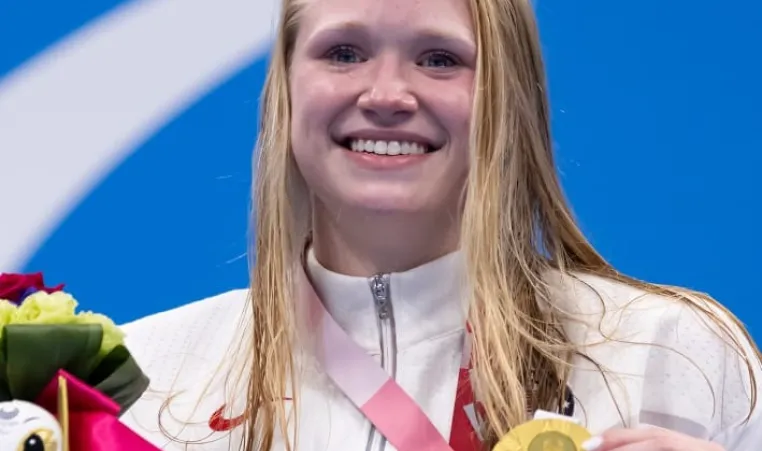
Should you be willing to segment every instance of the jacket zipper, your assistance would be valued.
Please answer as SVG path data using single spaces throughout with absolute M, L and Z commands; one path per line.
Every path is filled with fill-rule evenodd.
M 391 300 L 390 285 L 390 274 L 380 274 L 370 278 L 369 281 L 377 316 L 377 321 L 379 333 L 379 341 L 381 353 L 381 364 L 384 370 L 389 373 L 392 379 L 396 379 L 396 359 L 397 355 L 396 330 Z M 371 424 L 366 451 L 383 451 L 386 446 L 386 439 L 376 430 L 375 426 Z

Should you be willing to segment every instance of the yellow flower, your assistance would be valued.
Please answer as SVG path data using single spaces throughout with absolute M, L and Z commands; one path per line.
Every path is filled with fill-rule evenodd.
M 91 312 L 84 312 L 76 313 L 77 301 L 70 295 L 64 292 L 57 292 L 49 294 L 41 291 L 33 294 L 26 298 L 21 305 L 17 307 L 12 304 L 4 306 L 5 302 L 0 303 L 0 327 L 4 324 L 58 324 L 63 325 L 72 324 L 88 324 L 101 326 L 103 333 L 100 352 L 102 357 L 119 345 L 123 344 L 124 335 L 111 319 L 104 315 Z
M 0 332 L 3 326 L 8 324 L 12 322 L 16 314 L 17 308 L 15 304 L 7 300 L 0 299 Z
M 77 301 L 70 295 L 64 292 L 47 293 L 43 291 L 39 291 L 27 297 L 20 306 L 18 306 L 14 317 L 11 323 L 20 324 L 70 324 L 75 322 L 75 310 L 77 306 Z
M 79 324 L 90 324 L 101 325 L 103 332 L 103 337 L 101 345 L 101 355 L 106 355 L 117 346 L 123 344 L 124 334 L 115 324 L 111 319 L 104 315 L 91 312 L 81 312 L 76 317 L 76 322 Z

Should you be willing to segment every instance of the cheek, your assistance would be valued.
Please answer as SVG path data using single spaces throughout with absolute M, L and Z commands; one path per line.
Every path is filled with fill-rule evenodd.
M 448 80 L 437 83 L 430 83 L 426 86 L 425 95 L 441 124 L 447 131 L 452 142 L 459 147 L 463 146 L 467 143 L 472 114 L 473 102 L 473 76 L 464 74 L 463 76 L 453 80 Z
M 292 89 L 291 116 L 291 144 L 297 163 L 302 164 L 301 160 L 314 152 L 313 145 L 316 141 L 316 135 L 320 128 L 320 116 L 311 110 L 311 103 L 309 95 L 306 91 L 310 89 L 303 86 Z
M 450 145 L 453 152 L 451 163 L 451 174 L 459 181 L 454 185 L 462 185 L 467 175 L 470 157 L 469 148 L 470 129 L 472 118 L 472 112 L 473 98 L 470 83 L 464 83 L 456 89 L 449 90 L 449 96 L 442 96 L 438 110 L 444 126 L 446 127 L 451 141 Z
M 327 140 L 330 123 L 340 110 L 341 100 L 340 93 L 337 92 L 335 84 L 330 80 L 320 80 L 320 77 L 312 77 L 308 76 L 297 76 L 292 79 L 290 88 L 291 98 L 291 126 L 292 142 L 294 146 L 313 145 Z
M 342 79 L 333 74 L 322 72 L 307 65 L 302 68 L 294 69 L 294 73 L 290 81 L 291 104 L 294 112 L 299 111 L 302 116 L 311 115 L 318 115 L 325 116 L 325 112 L 333 111 L 347 98 L 347 83 L 342 84 Z
M 468 141 L 468 135 L 471 122 L 473 106 L 473 96 L 470 84 L 457 91 L 448 107 L 450 114 L 451 126 L 458 131 L 459 139 L 466 142 Z
M 333 113 L 331 107 L 332 89 L 325 81 L 321 82 L 310 76 L 309 71 L 296 71 L 290 81 L 291 137 L 291 152 L 298 168 L 305 180 L 312 189 L 321 184 L 321 180 L 325 178 L 324 152 L 330 144 L 328 130 Z
M 291 125 L 292 134 L 297 135 L 302 131 L 309 120 L 311 116 L 309 109 L 310 105 L 309 96 L 309 86 L 302 82 L 298 78 L 293 80 L 289 89 L 290 93 Z

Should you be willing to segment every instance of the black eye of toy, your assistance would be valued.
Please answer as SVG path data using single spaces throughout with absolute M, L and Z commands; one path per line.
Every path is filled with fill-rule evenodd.
M 52 431 L 45 429 L 39 429 L 30 432 L 22 441 L 22 442 L 18 444 L 17 451 L 57 451 L 57 445 L 56 440 L 54 440 Z

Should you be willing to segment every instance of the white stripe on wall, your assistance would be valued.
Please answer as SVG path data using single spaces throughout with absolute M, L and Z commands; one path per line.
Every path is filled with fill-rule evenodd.
M 205 94 L 266 53 L 277 19 L 278 0 L 149 0 L 128 3 L 82 28 L 0 80 L 0 194 L 3 199 L 3 210 L 13 217 L 0 219 L 0 272 L 19 270 L 37 248 L 80 201 L 139 145 Z

